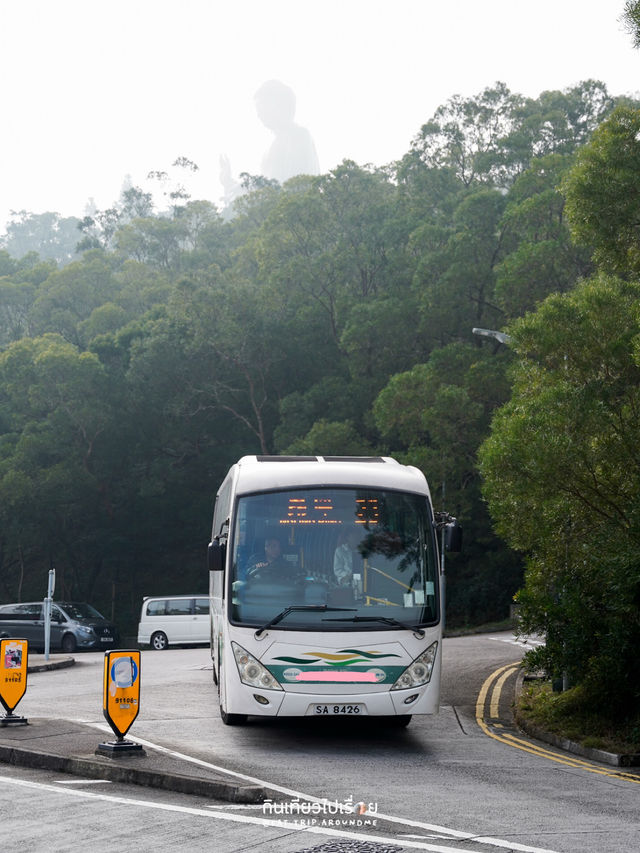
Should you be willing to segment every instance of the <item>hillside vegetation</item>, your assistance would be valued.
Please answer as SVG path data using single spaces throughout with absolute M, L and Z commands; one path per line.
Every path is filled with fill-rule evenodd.
M 109 209 L 71 222 L 54 214 L 24 214 L 9 226 L 0 250 L 0 601 L 42 598 L 49 567 L 58 569 L 56 597 L 89 600 L 126 627 L 134 624 L 143 594 L 206 591 L 205 553 L 215 492 L 230 464 L 247 453 L 385 454 L 422 468 L 431 483 L 435 505 L 457 515 L 465 529 L 465 551 L 447 561 L 448 625 L 463 626 L 504 619 L 518 589 L 526 626 L 551 633 L 547 658 L 536 663 L 580 679 L 601 645 L 637 644 L 638 572 L 638 381 L 639 377 L 637 188 L 640 117 L 636 104 L 612 97 L 599 82 L 525 99 L 499 83 L 471 99 L 451 98 L 423 125 L 402 160 L 381 168 L 344 162 L 326 175 L 294 178 L 283 186 L 249 175 L 232 215 L 176 190 L 168 210 L 156 211 L 149 196 L 133 186 Z M 510 345 L 473 334 L 474 327 L 509 332 Z M 570 633 L 578 609 L 586 609 L 588 626 Z M 588 679 L 605 677 L 596 666 Z

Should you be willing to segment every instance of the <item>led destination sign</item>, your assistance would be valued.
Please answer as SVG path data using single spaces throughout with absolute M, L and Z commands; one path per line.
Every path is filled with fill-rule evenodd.
M 347 520 L 344 516 L 344 508 L 339 509 L 339 515 L 331 497 L 321 497 L 291 496 L 288 500 L 286 514 L 278 520 L 281 525 L 341 525 L 348 522 L 365 525 L 374 525 L 379 523 L 380 516 L 378 498 L 373 497 L 355 498 L 354 516 Z

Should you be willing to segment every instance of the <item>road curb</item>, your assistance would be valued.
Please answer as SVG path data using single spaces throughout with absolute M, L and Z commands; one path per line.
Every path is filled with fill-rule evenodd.
M 237 784 L 220 779 L 207 779 L 180 774 L 146 769 L 142 767 L 122 764 L 111 758 L 102 760 L 98 758 L 68 757 L 41 751 L 35 751 L 13 746 L 0 745 L 0 761 L 8 764 L 36 769 L 43 769 L 96 779 L 104 779 L 109 781 L 136 785 L 238 803 L 251 804 L 263 802 L 266 792 L 261 786 Z M 123 762 L 137 761 L 137 758 L 122 758 Z
M 70 667 L 75 665 L 75 660 L 73 657 L 69 657 L 46 660 L 44 658 L 40 659 L 40 656 L 36 656 L 37 659 L 33 663 L 28 662 L 27 667 L 27 672 L 29 673 L 50 671 Z
M 640 754 L 619 754 L 593 748 L 585 747 L 578 743 L 566 738 L 548 732 L 530 721 L 517 710 L 517 703 L 527 676 L 521 668 L 516 679 L 514 718 L 516 723 L 521 730 L 533 738 L 575 755 L 612 766 L 621 767 L 633 767 L 640 766 Z

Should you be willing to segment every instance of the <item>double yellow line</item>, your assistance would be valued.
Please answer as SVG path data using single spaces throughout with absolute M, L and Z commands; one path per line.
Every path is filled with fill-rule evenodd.
M 488 736 L 499 742 L 536 756 L 570 767 L 583 770 L 603 776 L 640 784 L 640 776 L 618 770 L 609 770 L 590 761 L 553 751 L 542 746 L 504 731 L 497 732 L 493 730 L 502 728 L 499 718 L 499 703 L 504 685 L 509 678 L 518 671 L 520 664 L 516 662 L 502 667 L 493 672 L 485 681 L 482 686 L 476 702 L 476 722 L 483 732 Z M 489 700 L 488 718 L 485 714 L 488 696 Z

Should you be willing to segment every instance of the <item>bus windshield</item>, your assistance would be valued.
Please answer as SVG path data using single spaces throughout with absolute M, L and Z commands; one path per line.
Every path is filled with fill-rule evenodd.
M 435 554 L 432 520 L 427 497 L 415 494 L 366 488 L 310 488 L 267 492 L 239 498 L 233 535 L 229 602 L 231 623 L 262 627 L 286 610 L 286 615 L 278 619 L 278 630 L 342 631 L 383 630 L 434 624 L 439 620 L 437 560 Z

